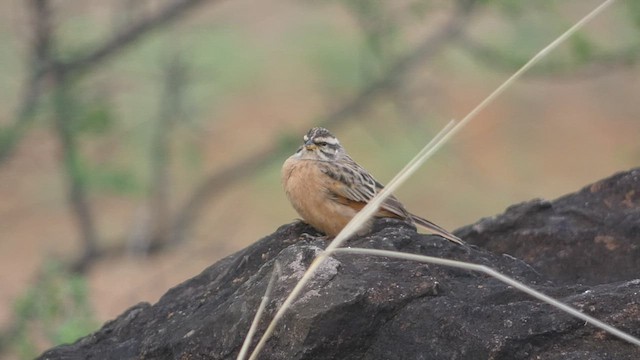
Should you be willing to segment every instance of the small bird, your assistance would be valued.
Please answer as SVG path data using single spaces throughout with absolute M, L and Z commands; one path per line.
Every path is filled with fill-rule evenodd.
M 348 155 L 335 136 L 325 128 L 314 127 L 303 137 L 304 143 L 296 152 L 285 161 L 282 170 L 282 180 L 286 194 L 292 205 L 305 222 L 330 237 L 336 236 L 344 227 L 384 186 L 377 181 Z M 463 245 L 463 241 L 436 224 L 408 212 L 403 205 L 395 196 L 391 195 L 382 204 L 374 217 L 385 217 L 402 219 L 412 224 L 416 224 L 452 242 Z M 362 235 L 370 230 L 371 221 L 358 232 Z

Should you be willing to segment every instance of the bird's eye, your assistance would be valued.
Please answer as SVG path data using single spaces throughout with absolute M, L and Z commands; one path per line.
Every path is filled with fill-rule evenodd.
M 327 146 L 328 144 L 327 142 L 321 141 L 322 142 L 318 142 L 315 144 L 321 147 Z

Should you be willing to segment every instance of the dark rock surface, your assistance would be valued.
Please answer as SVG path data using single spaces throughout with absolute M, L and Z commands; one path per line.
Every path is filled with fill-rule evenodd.
M 323 265 L 285 316 L 259 358 L 274 359 L 640 359 L 640 349 L 559 311 L 485 275 L 458 269 L 388 258 L 341 254 L 334 256 Z M 604 180 L 552 202 L 534 201 L 510 207 L 505 213 L 459 230 L 457 234 L 478 247 L 462 248 L 438 237 L 417 234 L 413 228 L 399 221 L 384 219 L 376 221 L 372 234 L 350 240 L 348 246 L 395 250 L 485 264 L 635 336 L 640 337 L 640 168 Z M 269 320 L 312 260 L 327 245 L 324 240 L 303 234 L 318 235 L 302 222 L 286 225 L 247 248 L 216 263 L 197 276 L 170 290 L 154 305 L 144 303 L 136 305 L 98 331 L 73 344 L 56 347 L 43 354 L 41 359 L 235 359 L 266 287 L 275 261 L 281 264 L 282 272 L 266 311 Z M 264 318 L 258 329 L 259 336 L 268 322 Z
M 574 284 L 579 283 L 593 285 L 640 278 L 640 168 L 626 172 L 622 172 L 588 186 L 576 193 L 564 196 L 554 201 L 535 200 L 512 206 L 499 216 L 483 219 L 475 224 L 463 228 L 455 233 L 468 242 L 497 253 L 507 253 L 528 263 L 558 284 Z

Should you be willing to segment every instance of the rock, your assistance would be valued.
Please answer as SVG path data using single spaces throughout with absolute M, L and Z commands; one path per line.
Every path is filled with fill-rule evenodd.
M 572 284 L 579 283 L 593 285 L 640 278 L 640 168 L 626 172 L 622 172 L 586 187 L 576 193 L 564 196 L 552 202 L 536 200 L 512 206 L 504 214 L 481 220 L 477 223 L 461 229 L 456 233 L 468 242 L 497 253 L 506 253 L 523 260 L 559 284 Z
M 486 275 L 459 269 L 390 258 L 337 253 L 324 263 L 283 318 L 259 359 L 639 359 L 639 348 L 534 299 Z M 510 207 L 504 214 L 482 220 L 455 233 L 476 246 L 461 247 L 435 236 L 418 234 L 411 226 L 393 219 L 378 219 L 369 235 L 351 239 L 347 246 L 393 250 L 472 262 L 489 266 L 635 336 L 640 336 L 640 179 L 640 168 L 609 178 L 552 202 L 534 201 Z M 282 226 L 273 234 L 207 268 L 199 275 L 170 290 L 155 304 L 138 304 L 94 333 L 70 345 L 57 346 L 41 355 L 42 359 L 236 359 L 277 260 L 282 269 L 253 343 L 253 347 L 278 308 L 315 256 L 326 247 L 326 241 L 307 225 L 298 222 Z

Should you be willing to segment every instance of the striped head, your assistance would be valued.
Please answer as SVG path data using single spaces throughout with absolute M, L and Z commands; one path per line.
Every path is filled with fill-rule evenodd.
M 333 161 L 344 152 L 344 151 L 337 138 L 326 129 L 320 127 L 316 127 L 309 130 L 309 131 L 303 138 L 304 143 L 298 150 L 296 153 L 302 159 L 325 161 Z

